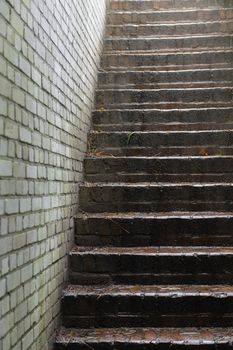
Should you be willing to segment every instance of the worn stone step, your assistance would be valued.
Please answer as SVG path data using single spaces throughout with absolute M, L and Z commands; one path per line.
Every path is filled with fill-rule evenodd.
M 231 86 L 233 81 L 233 68 L 210 69 L 186 70 L 164 71 L 128 71 L 130 70 L 122 71 L 111 71 L 99 73 L 98 81 L 100 90 L 115 89 L 141 89 L 172 88 L 209 88 L 216 87 L 214 88 Z
M 143 122 L 145 123 L 139 123 L 109 124 L 98 124 L 94 126 L 94 131 L 106 131 L 104 132 L 111 131 L 126 131 L 130 132 L 141 131 L 180 131 L 203 130 L 222 130 L 233 129 L 233 122 L 219 123 L 214 122 L 186 123 L 175 123 L 177 122 L 171 123 L 149 123 Z
M 119 53 L 120 52 L 113 52 L 104 54 L 102 58 L 101 65 L 104 71 L 118 70 L 122 71 L 135 70 L 140 70 L 144 72 L 148 71 L 175 70 L 185 70 L 209 69 L 220 68 L 218 69 L 232 68 L 233 56 L 233 50 L 228 48 L 222 49 L 212 49 L 207 50 L 206 49 L 200 50 L 185 50 L 173 52 L 163 52 L 159 51 L 155 52 L 133 52 L 127 51 Z
M 211 130 L 207 131 L 205 130 L 197 131 L 199 130 L 185 131 L 144 131 L 129 133 L 124 131 L 116 132 L 103 132 L 93 131 L 91 134 L 91 144 L 93 149 L 102 150 L 109 147 L 114 148 L 123 147 L 127 148 L 134 147 L 143 147 L 145 148 L 150 147 L 158 150 L 160 146 L 168 147 L 197 146 L 201 148 L 200 146 L 208 146 L 206 147 L 215 146 L 217 148 L 221 146 L 226 147 L 232 147 L 233 141 L 233 130 L 228 129 L 224 130 Z
M 233 213 L 231 212 L 168 212 L 158 213 L 154 212 L 148 213 L 143 213 L 139 212 L 129 213 L 124 212 L 114 213 L 104 212 L 106 213 L 87 213 L 81 214 L 75 217 L 75 237 L 77 245 L 86 246 L 120 246 L 124 247 L 147 246 L 189 246 L 193 245 L 200 246 L 233 246 Z
M 63 325 L 67 327 L 129 327 L 222 327 L 231 327 L 233 320 L 233 287 L 228 285 L 178 285 L 170 286 L 148 285 L 127 285 L 91 286 L 87 286 L 69 285 L 64 291 L 62 300 L 63 320 Z
M 153 211 L 157 212 L 166 211 L 193 211 L 197 210 L 204 211 L 229 211 L 233 210 L 233 183 L 145 183 L 127 183 L 117 182 L 115 183 L 85 183 L 80 186 L 80 206 L 81 210 L 89 212 L 119 212 L 124 211 L 128 212 L 135 211 L 149 212 Z
M 121 106 L 139 104 L 155 104 L 190 103 L 192 104 L 205 102 L 206 104 L 217 103 L 228 103 L 233 101 L 233 87 L 228 87 L 202 88 L 188 88 L 154 89 L 115 89 L 97 90 L 96 95 L 96 108 L 120 108 Z
M 143 90 L 143 89 L 147 90 L 160 89 L 195 89 L 199 88 L 203 89 L 210 88 L 217 88 L 224 87 L 222 88 L 228 87 L 231 82 L 230 80 L 220 81 L 222 80 L 214 81 L 204 81 L 200 82 L 196 81 L 192 82 L 175 82 L 167 83 L 162 81 L 161 79 L 159 83 L 149 83 L 145 81 L 144 83 L 135 83 L 131 84 L 126 82 L 125 84 L 123 78 L 122 83 L 122 84 L 110 83 L 105 85 L 103 84 L 99 86 L 99 89 L 103 90 L 122 89 L 138 89 Z
M 138 182 L 142 181 L 169 182 L 185 182 L 189 181 L 212 182 L 224 182 L 231 181 L 233 177 L 233 157 L 215 156 L 183 157 L 114 157 L 101 156 L 97 157 L 86 157 L 84 164 L 85 178 L 87 181 L 100 182 L 115 181 Z
M 197 8 L 202 9 L 206 7 L 223 9 L 232 5 L 233 5 L 232 0 L 192 0 L 194 1 L 188 0 L 131 0 L 126 0 L 122 1 L 116 0 L 112 0 L 110 6 L 110 10 L 115 11 L 147 11 L 152 10 L 157 11 L 161 9 L 172 9 L 173 11 L 178 8 L 182 9 L 185 8 Z
M 139 284 L 209 284 L 228 284 L 233 282 L 233 273 L 232 269 L 233 261 L 233 248 L 213 247 L 135 247 L 131 248 L 113 247 L 101 247 L 97 248 L 89 247 L 77 247 L 72 250 L 69 256 L 71 273 L 70 274 L 70 282 L 78 284 Z
M 203 22 L 191 22 L 187 23 L 181 22 L 161 24 L 145 24 L 135 25 L 131 24 L 125 25 L 108 25 L 106 34 L 108 39 L 111 37 L 139 37 L 162 36 L 177 35 L 198 34 L 229 33 L 230 35 L 233 31 L 233 21 L 205 21 Z
M 151 51 L 156 50 L 167 51 L 165 52 L 171 51 L 175 52 L 187 48 L 191 49 L 206 48 L 204 49 L 213 48 L 233 48 L 233 35 L 226 35 L 213 34 L 209 35 L 194 35 L 160 37 L 152 38 L 134 38 L 126 39 L 128 38 L 105 39 L 105 52 L 114 51 Z
M 155 147 L 153 146 L 135 146 L 107 147 L 95 149 L 89 152 L 87 156 L 96 157 L 104 156 L 113 157 L 155 157 L 159 156 L 164 157 L 171 157 L 178 156 L 176 157 L 189 156 L 233 156 L 233 146 L 211 146 L 207 145 L 197 146 L 190 146 L 186 145 L 180 146 L 171 146 L 173 145 L 166 146 L 160 145 Z
M 175 22 L 212 21 L 216 21 L 229 20 L 233 18 L 233 4 L 229 3 L 228 6 L 220 8 L 208 7 L 200 8 L 200 6 L 187 9 L 182 8 L 178 9 L 166 9 L 154 11 L 145 10 L 141 11 L 115 11 L 109 12 L 108 17 L 108 23 L 112 25 L 133 24 L 166 23 L 171 22 L 175 23 Z
M 171 348 L 174 350 L 181 350 L 188 349 L 192 350 L 196 349 L 203 350 L 225 350 L 232 349 L 233 335 L 233 328 L 184 328 L 111 328 L 93 329 L 61 328 L 58 333 L 55 340 L 56 348 L 58 350 L 86 350 L 90 349 L 99 350 L 111 350 L 115 349 L 119 350 L 123 350 L 127 349 L 132 350 L 146 349 L 151 350 L 166 350 Z
M 110 105 L 104 106 L 102 103 L 97 106 L 98 110 L 113 109 L 122 109 L 129 110 L 129 109 L 133 110 L 138 109 L 147 110 L 151 109 L 153 110 L 158 109 L 162 110 L 177 109 L 177 110 L 182 109 L 191 109 L 218 108 L 228 108 L 232 107 L 232 100 L 227 101 L 223 101 L 219 99 L 219 100 L 193 101 L 155 101 L 141 102 L 141 103 L 137 101 L 133 102 L 120 102 L 116 101 Z M 147 94 L 145 92 L 145 97 Z
M 216 123 L 216 125 L 223 123 L 231 123 L 233 119 L 233 107 L 227 108 L 220 108 L 218 109 L 214 108 L 184 109 L 178 110 L 174 109 L 168 110 L 144 110 L 140 109 L 136 110 L 114 110 L 95 110 L 93 114 L 93 123 L 95 129 L 98 124 L 100 128 L 104 124 L 110 128 L 112 124 L 118 124 L 122 125 L 129 124 L 154 124 L 179 123 L 183 124 L 188 123 Z

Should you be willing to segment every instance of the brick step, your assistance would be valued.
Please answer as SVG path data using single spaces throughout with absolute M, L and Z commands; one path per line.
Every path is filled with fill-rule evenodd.
M 232 107 L 232 101 L 223 101 L 219 100 L 215 101 L 195 101 L 197 102 L 189 101 L 161 101 L 160 103 L 159 99 L 157 102 L 140 102 L 142 103 L 136 102 L 127 102 L 119 103 L 117 102 L 107 106 L 106 107 L 101 104 L 97 106 L 98 110 L 113 109 L 122 109 L 129 110 L 129 109 L 133 110 L 138 109 L 146 110 L 153 109 L 151 110 L 158 109 L 162 110 L 177 109 L 185 109 L 218 108 L 228 108 Z M 147 93 L 144 94 L 147 95 Z
M 193 245 L 200 246 L 233 246 L 233 237 L 232 233 L 233 227 L 233 213 L 231 212 L 168 212 L 159 213 L 155 212 L 147 213 L 136 212 L 132 213 L 121 212 L 115 213 L 87 213 L 81 214 L 75 217 L 75 240 L 77 245 L 82 246 L 120 246 L 124 247 L 147 246 L 189 246 Z
M 170 147 L 163 146 L 159 146 L 155 148 L 153 147 L 137 147 L 105 148 L 105 151 L 95 150 L 87 155 L 91 156 L 95 156 L 100 157 L 98 156 L 121 157 L 155 157 L 159 156 L 164 157 L 177 157 L 190 156 L 188 157 L 197 156 L 233 156 L 233 147 L 229 146 L 230 147 L 218 146 L 211 146 L 206 145 L 202 146 L 168 146 Z
M 105 131 L 103 132 L 112 131 L 126 131 L 130 132 L 143 131 L 180 131 L 203 130 L 222 130 L 233 129 L 233 122 L 223 123 L 209 122 L 183 123 L 175 123 L 177 122 L 171 123 L 149 123 L 143 122 L 145 123 L 138 123 L 132 124 L 134 123 L 114 124 L 98 124 L 94 126 L 94 131 Z
M 181 52 L 142 52 L 130 52 L 114 53 L 114 52 L 103 55 L 102 60 L 102 66 L 104 70 L 126 70 L 130 67 L 135 70 L 147 71 L 156 70 L 154 71 L 167 70 L 183 70 L 185 69 L 190 70 L 201 69 L 228 68 L 232 68 L 233 50 L 229 49 L 224 50 L 220 49 L 206 51 L 206 50 L 193 51 L 188 49 Z
M 209 147 L 214 145 L 217 151 L 219 146 L 227 147 L 231 147 L 233 140 L 233 130 L 228 129 L 224 130 L 205 130 L 197 131 L 199 130 L 185 131 L 144 131 L 129 133 L 124 131 L 116 132 L 103 132 L 93 131 L 91 134 L 91 140 L 92 149 L 102 150 L 103 151 L 110 147 L 114 148 L 125 147 L 123 148 L 134 147 L 145 147 L 153 148 L 157 150 L 162 146 L 165 147 L 180 147 L 185 146 L 202 148 L 202 146 Z
M 133 24 L 142 24 L 161 23 L 163 24 L 171 22 L 174 23 L 183 21 L 181 22 L 206 21 L 216 21 L 229 20 L 233 18 L 233 4 L 229 3 L 227 6 L 220 8 L 208 7 L 200 8 L 200 6 L 187 9 L 169 9 L 158 9 L 157 11 L 151 10 L 153 11 L 113 11 L 109 12 L 108 17 L 108 23 L 112 25 Z M 222 0 L 220 4 L 223 4 Z
M 124 71 L 135 70 L 140 70 L 144 72 L 149 71 L 159 71 L 164 70 L 168 71 L 181 70 L 187 70 L 214 69 L 218 68 L 221 69 L 232 68 L 233 57 L 233 53 L 232 49 L 213 49 L 209 50 L 191 50 L 173 51 L 163 52 L 159 51 L 151 52 L 130 52 L 114 53 L 114 52 L 102 55 L 102 69 L 106 72 L 114 70 Z
M 127 285 L 91 286 L 87 286 L 69 285 L 64 291 L 62 300 L 63 320 L 63 325 L 67 327 L 79 327 L 83 328 L 90 327 L 192 327 L 228 327 L 232 325 L 233 319 L 233 287 L 226 285 L 176 285 L 172 286 L 146 285 Z
M 141 147 L 139 146 L 130 146 L 112 147 L 106 147 L 93 150 L 87 154 L 89 155 L 87 156 L 96 157 L 106 156 L 111 157 L 155 157 L 159 156 L 164 157 L 171 157 L 178 156 L 176 157 L 187 156 L 191 157 L 194 156 L 233 156 L 233 146 L 211 146 L 207 145 L 197 146 L 165 146 L 161 145 L 156 147 L 152 146 Z
M 119 108 L 123 105 L 146 104 L 157 104 L 188 103 L 192 104 L 205 102 L 205 104 L 228 103 L 233 101 L 233 87 L 228 87 L 204 88 L 197 88 L 153 89 L 114 89 L 100 90 L 100 89 L 96 91 L 96 108 Z
M 84 164 L 85 178 L 87 181 L 100 182 L 115 181 L 138 182 L 142 181 L 167 182 L 182 182 L 193 181 L 208 182 L 224 182 L 231 181 L 233 177 L 233 157 L 215 156 L 183 157 L 114 157 L 101 156 L 97 157 L 85 157 Z
M 124 183 L 120 182 L 110 183 L 86 183 L 80 185 L 80 206 L 81 210 L 89 212 L 119 212 L 124 211 L 128 212 L 135 211 L 149 212 L 154 211 L 154 212 L 169 211 L 193 211 L 197 210 L 204 211 L 229 211 L 233 210 L 233 183 L 155 183 L 147 182 L 137 183 Z
M 214 88 L 231 86 L 233 79 L 233 68 L 219 69 L 205 69 L 192 70 L 158 71 L 129 71 L 129 69 L 125 71 L 116 71 L 100 72 L 98 78 L 100 90 L 115 89 L 120 89 L 124 88 L 131 89 L 154 89 L 159 87 L 172 88 L 196 88 L 200 87 L 209 88 L 216 87 Z
M 152 38 L 134 38 L 126 39 L 128 38 L 105 39 L 105 53 L 112 51 L 137 51 L 151 51 L 156 50 L 173 51 L 175 52 L 184 49 L 194 49 L 197 51 L 198 48 L 203 48 L 206 50 L 209 48 L 233 48 L 233 35 L 225 35 L 213 34 L 211 35 L 194 35 L 160 37 Z
M 93 122 L 95 129 L 99 124 L 99 127 L 104 124 L 109 127 L 113 124 L 121 124 L 122 126 L 125 124 L 140 124 L 149 123 L 153 124 L 180 123 L 184 124 L 187 123 L 216 123 L 216 125 L 220 123 L 231 123 L 233 119 L 233 107 L 227 108 L 220 108 L 218 109 L 214 108 L 184 109 L 178 110 L 174 109 L 168 110 L 157 110 L 159 109 L 151 110 L 124 110 L 117 109 L 109 110 L 95 110 L 93 113 Z
M 176 35 L 199 34 L 214 34 L 227 33 L 231 34 L 233 31 L 233 21 L 205 21 L 201 22 L 200 21 L 196 22 L 191 22 L 187 23 L 181 22 L 161 24 L 144 24 L 134 25 L 130 24 L 126 25 L 108 25 L 106 35 L 109 40 L 111 36 L 112 37 L 138 37 L 163 36 Z
M 159 83 L 139 83 L 134 84 L 126 83 L 124 85 L 124 80 L 122 81 L 123 85 L 112 83 L 114 84 L 99 85 L 99 89 L 103 90 L 122 89 L 138 89 L 143 90 L 143 89 L 147 90 L 160 89 L 193 89 L 199 88 L 203 89 L 208 88 L 218 88 L 222 87 L 225 88 L 229 86 L 230 80 L 222 81 L 214 81 L 192 82 L 187 82 Z
M 201 0 L 203 1 L 197 0 L 158 0 L 126 0 L 122 1 L 116 0 L 112 0 L 110 6 L 110 11 L 139 11 L 145 11 L 152 10 L 156 11 L 162 9 L 172 9 L 173 11 L 178 8 L 182 9 L 185 8 L 197 8 L 202 9 L 206 7 L 223 9 L 232 5 L 233 5 L 232 0 L 229 1 L 225 0 L 220 1 L 218 0 Z
M 123 350 L 127 349 L 132 350 L 146 349 L 151 350 L 166 350 L 171 348 L 174 350 L 181 350 L 188 349 L 192 350 L 196 349 L 201 350 L 219 350 L 232 349 L 233 335 L 233 328 L 146 328 L 115 328 L 77 329 L 61 328 L 58 333 L 55 342 L 57 350 L 86 350 L 90 349 L 99 350 L 111 350 L 115 349 L 119 350 Z
M 86 247 L 77 247 L 71 251 L 69 258 L 70 262 L 70 281 L 74 284 L 127 284 L 196 284 L 228 284 L 233 282 L 233 273 L 232 269 L 233 261 L 233 248 L 213 247 L 135 247 L 131 248 L 109 247 L 92 248 Z

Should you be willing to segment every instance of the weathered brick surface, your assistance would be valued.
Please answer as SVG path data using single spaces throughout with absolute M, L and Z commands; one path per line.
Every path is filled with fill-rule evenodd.
M 82 174 L 82 165 L 83 155 L 86 149 L 86 136 L 89 130 L 97 69 L 100 57 L 105 20 L 106 0 L 64 0 L 0 0 L 0 170 L 0 276 L 0 349 L 5 350 L 45 350 L 49 348 L 50 341 L 59 321 L 61 287 L 67 276 L 67 263 L 66 254 L 72 244 L 73 230 L 73 217 L 76 213 L 78 199 L 77 190 Z

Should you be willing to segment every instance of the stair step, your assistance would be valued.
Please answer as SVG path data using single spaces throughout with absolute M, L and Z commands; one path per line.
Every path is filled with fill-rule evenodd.
M 229 5 L 232 5 L 232 1 L 222 0 L 221 2 L 217 0 L 201 0 L 203 1 L 197 0 L 159 0 L 126 0 L 122 1 L 116 0 L 112 0 L 110 6 L 110 11 L 139 11 L 143 11 L 154 10 L 154 11 L 162 9 L 172 9 L 173 11 L 177 8 L 197 8 L 202 9 L 206 7 L 216 7 L 220 9 L 222 8 L 229 7 Z
M 155 50 L 164 51 L 168 52 L 168 50 L 175 52 L 180 50 L 189 48 L 197 50 L 197 48 L 204 48 L 206 49 L 215 47 L 218 48 L 233 48 L 233 35 L 226 35 L 212 34 L 212 35 L 172 36 L 165 37 L 145 38 L 129 38 L 105 39 L 105 52 L 112 51 L 151 51 Z
M 101 124 L 108 124 L 111 128 L 111 124 L 119 124 L 123 125 L 126 123 L 130 123 L 134 124 L 141 123 L 141 124 L 146 123 L 184 123 L 216 123 L 216 125 L 220 123 L 231 123 L 233 119 L 233 107 L 223 108 L 215 109 L 217 108 L 189 109 L 183 109 L 179 110 L 175 109 L 167 110 L 157 110 L 159 109 L 151 110 L 144 110 L 140 109 L 136 110 L 122 110 L 118 109 L 102 110 L 95 110 L 93 114 L 93 122 L 95 126 Z
M 111 25 L 107 26 L 107 38 L 110 39 L 110 37 L 136 37 L 163 36 L 176 35 L 199 34 L 209 34 L 232 33 L 233 29 L 233 21 L 208 21 L 198 22 L 192 22 L 186 23 L 182 22 L 161 24 L 144 24 L 134 25 L 130 24 L 126 25 Z
M 96 104 L 97 108 L 121 108 L 121 106 L 142 104 L 140 105 L 148 104 L 159 104 L 188 103 L 192 104 L 199 103 L 204 103 L 209 105 L 219 103 L 229 103 L 233 102 L 233 87 L 218 87 L 216 88 L 198 88 L 154 89 L 148 90 L 150 89 L 115 89 L 97 90 L 96 95 Z
M 129 285 L 89 286 L 69 285 L 63 292 L 62 306 L 63 314 L 63 325 L 67 327 L 79 327 L 83 328 L 90 327 L 192 327 L 228 327 L 232 325 L 233 317 L 233 287 L 228 285 L 171 285 L 167 286 L 151 285 Z
M 140 211 L 144 212 L 157 211 L 193 211 L 197 210 L 206 211 L 229 211 L 233 210 L 233 183 L 153 183 L 149 182 L 137 183 L 127 183 L 117 182 L 115 183 L 85 183 L 80 186 L 80 206 L 81 210 L 89 212 Z
M 163 350 L 171 348 L 175 350 L 194 349 L 207 350 L 232 349 L 233 335 L 233 328 L 183 328 L 114 328 L 80 329 L 73 329 L 61 328 L 59 331 L 55 340 L 57 350 L 86 350 L 90 349 L 99 350 L 107 350 L 114 349 L 123 350 L 127 349 L 131 350 L 140 349 L 156 349 Z
M 233 212 L 209 212 L 165 212 L 161 213 L 155 212 L 148 213 L 144 212 L 138 212 L 88 213 L 78 215 L 75 219 L 75 236 L 76 244 L 82 246 L 120 246 L 124 247 L 147 246 L 188 246 L 192 245 L 199 246 L 233 246 L 233 237 L 232 233 L 233 227 Z
M 78 284 L 105 284 L 109 283 L 114 284 L 178 284 L 228 284 L 233 282 L 233 274 L 232 270 L 233 260 L 233 248 L 213 247 L 135 247 L 131 248 L 113 247 L 102 247 L 96 248 L 90 247 L 77 247 L 70 252 L 70 266 L 71 270 L 70 277 L 70 282 Z
M 214 100 L 206 101 L 195 101 L 197 102 L 189 101 L 191 102 L 185 101 L 160 101 L 158 100 L 157 102 L 151 101 L 153 102 L 141 102 L 143 103 L 135 102 L 121 102 L 119 103 L 117 102 L 110 105 L 108 103 L 105 107 L 103 104 L 98 105 L 98 110 L 109 109 L 132 109 L 130 110 L 141 109 L 145 110 L 148 109 L 160 109 L 162 110 L 167 109 L 165 110 L 174 109 L 184 109 L 217 108 L 227 108 L 232 106 L 232 104 L 231 100 L 229 101 L 223 101 L 219 100 L 215 101 Z
M 233 5 L 231 2 L 224 6 L 224 2 L 221 0 L 222 7 L 220 8 L 208 7 L 200 8 L 200 6 L 187 9 L 182 8 L 172 9 L 158 9 L 157 11 L 151 10 L 135 11 L 115 11 L 109 12 L 108 17 L 108 23 L 112 25 L 133 24 L 167 23 L 171 22 L 174 23 L 178 22 L 209 21 L 216 21 L 229 20 L 233 18 Z
M 200 146 L 169 146 L 167 147 L 162 145 L 157 147 L 148 147 L 150 146 L 143 147 L 137 146 L 123 147 L 125 146 L 117 147 L 106 147 L 103 149 L 99 148 L 92 151 L 87 154 L 92 157 L 94 156 L 99 157 L 99 156 L 118 157 L 155 157 L 159 156 L 163 157 L 167 157 L 200 156 L 229 156 L 233 155 L 233 146 L 210 146 L 206 145 Z
M 100 90 L 128 89 L 155 89 L 160 87 L 171 88 L 186 88 L 205 87 L 207 88 L 216 87 L 214 88 L 231 86 L 233 78 L 233 69 L 231 68 L 219 69 L 206 69 L 192 70 L 158 71 L 128 71 L 130 70 L 122 71 L 116 71 L 100 72 L 98 77 Z
M 206 147 L 215 146 L 217 150 L 219 146 L 231 147 L 233 140 L 233 130 L 229 129 L 224 130 L 203 130 L 181 131 L 142 131 L 131 133 L 125 131 L 115 132 L 102 132 L 96 131 L 91 133 L 91 143 L 92 149 L 103 150 L 109 148 L 117 148 L 122 147 L 126 148 L 135 147 L 151 147 L 155 149 L 159 152 L 160 147 L 196 146 L 200 147 L 200 152 L 203 146 L 208 146 Z
M 180 70 L 185 69 L 189 70 L 202 69 L 211 69 L 218 68 L 223 69 L 228 68 L 232 68 L 233 54 L 233 50 L 228 48 L 222 49 L 212 49 L 206 50 L 207 49 L 199 50 L 182 49 L 182 51 L 164 52 L 159 51 L 151 52 L 132 52 L 128 51 L 120 52 L 113 52 L 104 54 L 102 58 L 102 68 L 105 70 L 114 70 L 118 69 L 123 71 L 131 69 L 136 70 L 140 70 L 144 72 L 154 70 L 154 71 L 167 70 Z
M 206 181 L 217 182 L 215 181 L 224 182 L 231 181 L 233 177 L 233 157 L 215 156 L 183 157 L 114 157 L 100 156 L 98 157 L 87 157 L 84 161 L 85 178 L 87 181 L 100 182 L 126 181 L 127 182 L 151 181 L 182 182 L 186 182 L 191 179 L 191 180 L 196 179 L 201 182 Z
M 233 129 L 233 122 L 220 123 L 212 122 L 207 122 L 179 123 L 173 122 L 175 123 L 145 123 L 147 122 L 139 123 L 128 123 L 126 122 L 122 124 L 115 123 L 117 124 L 98 124 L 94 126 L 94 131 L 111 132 L 117 132 L 124 131 L 128 132 L 151 131 L 190 131 L 194 130 L 199 131 L 203 130 L 207 131 L 216 130 L 229 130 Z

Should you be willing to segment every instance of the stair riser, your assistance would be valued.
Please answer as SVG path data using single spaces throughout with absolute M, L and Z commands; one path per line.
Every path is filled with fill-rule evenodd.
M 145 111 L 139 110 L 125 110 L 95 111 L 93 115 L 93 121 L 94 125 L 101 124 L 108 124 L 111 128 L 111 124 L 121 124 L 130 123 L 134 124 L 141 123 L 141 124 L 146 123 L 185 123 L 217 123 L 232 122 L 233 114 L 233 108 L 219 109 L 209 109 L 203 108 L 205 109 L 182 110 L 176 111 L 178 110 L 143 110 Z
M 199 69 L 199 64 L 205 65 L 204 68 L 210 68 L 205 66 L 208 65 L 213 68 L 218 68 L 217 65 L 222 63 L 223 69 L 231 64 L 233 57 L 233 53 L 228 51 L 229 52 L 216 51 L 215 53 L 213 52 L 184 53 L 150 54 L 144 55 L 135 53 L 135 55 L 125 54 L 126 53 L 118 54 L 114 54 L 104 55 L 102 59 L 102 65 L 103 69 L 109 70 L 109 66 L 113 69 L 129 70 L 130 66 L 133 69 L 140 69 L 143 71 L 150 69 L 157 71 L 171 67 L 172 70 L 182 68 L 188 67 L 188 69 Z M 197 64 L 197 67 L 193 66 Z
M 226 173 L 232 174 L 233 166 L 233 158 L 215 158 L 202 157 L 198 158 L 159 158 L 155 159 L 151 158 L 113 158 L 101 159 L 86 158 L 84 165 L 86 175 L 98 174 L 100 175 L 122 173 L 134 173 L 132 174 L 140 173 L 151 174 L 158 173 L 162 175 L 165 173 L 172 174 L 221 174 Z
M 80 192 L 80 206 L 81 210 L 89 212 L 122 212 L 141 211 L 145 212 L 170 211 L 216 211 L 231 211 L 233 208 L 233 192 L 231 188 L 220 189 L 216 186 L 205 188 L 188 188 L 182 187 L 159 188 L 155 189 L 149 188 L 133 188 L 106 187 L 98 186 L 100 187 L 89 188 L 81 187 Z
M 119 103 L 117 102 L 110 105 L 102 105 L 102 104 L 98 106 L 98 109 L 102 110 L 103 109 L 127 109 L 132 110 L 139 109 L 143 110 L 147 109 L 147 110 L 151 109 L 152 110 L 156 109 L 165 110 L 163 109 L 169 110 L 178 109 L 209 108 L 227 108 L 232 106 L 232 101 L 223 101 L 219 100 L 201 101 L 195 100 L 197 101 L 189 101 L 191 102 L 185 101 L 169 101 L 147 102 L 131 102 Z
M 159 124 L 153 123 L 155 124 L 149 124 L 145 122 L 143 123 L 132 123 L 126 124 L 128 123 L 120 124 L 102 124 L 94 126 L 94 131 L 118 132 L 121 131 L 133 132 L 142 131 L 186 131 L 217 130 L 228 130 L 233 129 L 233 123 L 210 123 L 204 123 L 206 122 L 200 123 L 175 123 Z
M 146 148 L 149 147 L 157 149 L 164 147 L 187 146 L 191 147 L 196 146 L 217 146 L 216 147 L 222 146 L 226 147 L 227 145 L 231 146 L 233 142 L 233 132 L 229 131 L 222 131 L 218 132 L 204 131 L 200 132 L 167 132 L 155 133 L 157 132 L 149 133 L 137 133 L 131 134 L 126 132 L 124 133 L 91 133 L 91 143 L 92 149 L 102 149 L 110 147 L 113 148 L 117 148 L 121 147 L 125 148 L 138 147 L 142 147 Z M 201 147 L 200 148 L 201 153 Z
M 86 175 L 86 180 L 92 182 L 122 181 L 123 182 L 169 182 L 171 183 L 184 182 L 184 183 L 188 181 L 192 182 L 209 182 L 207 183 L 217 182 L 221 183 L 226 182 L 232 182 L 233 174 L 227 174 L 229 175 L 223 174 L 216 175 L 210 174 L 203 175 L 189 174 L 182 174 L 184 175 L 176 174 L 119 174 L 109 174 L 105 175 L 101 174 L 97 174 L 95 175 Z
M 164 23 L 165 22 L 175 22 L 186 21 L 184 22 L 193 21 L 208 21 L 229 20 L 233 18 L 233 12 L 232 8 L 228 8 L 216 9 L 212 8 L 202 9 L 195 8 L 187 11 L 177 9 L 176 11 L 169 11 L 170 7 L 167 11 L 159 11 L 137 12 L 113 12 L 108 15 L 108 21 L 111 25 L 134 24 Z
M 143 25 L 137 27 L 135 26 L 124 26 L 110 27 L 112 26 L 107 27 L 107 37 L 139 37 L 146 36 L 144 37 L 154 36 L 158 36 L 162 35 L 167 36 L 173 35 L 204 34 L 208 34 L 219 33 L 227 34 L 225 33 L 231 34 L 233 30 L 233 22 L 210 22 L 208 23 L 200 23 L 164 25 L 155 25 L 151 26 L 147 25 L 143 26 Z
M 191 179 L 207 180 L 214 181 L 219 180 L 220 182 L 231 181 L 233 174 L 233 159 L 210 159 L 206 158 L 194 159 L 181 159 L 177 158 L 171 159 L 146 159 L 124 158 L 118 159 L 114 158 L 106 159 L 98 159 L 86 158 L 84 163 L 85 173 L 85 177 L 87 181 L 94 181 L 99 182 L 110 181 L 122 181 L 126 178 L 129 182 L 140 181 L 165 181 L 183 181 L 187 182 Z
M 192 218 L 179 217 L 171 218 L 155 218 L 147 219 L 142 217 L 120 219 L 120 217 L 110 218 L 106 214 L 106 218 L 75 218 L 75 228 L 76 244 L 82 246 L 99 246 L 103 245 L 116 246 L 173 246 L 187 246 L 191 245 L 202 246 L 229 246 L 233 245 L 233 218 L 210 218 L 206 217 L 199 218 L 195 218 L 195 214 Z
M 231 326 L 233 321 L 233 297 L 223 298 L 219 297 L 191 296 L 147 296 L 127 295 L 120 296 L 104 295 L 103 296 L 93 295 L 78 296 L 74 297 L 70 296 L 63 298 L 62 306 L 63 312 L 63 325 L 69 327 L 79 327 L 83 328 L 90 327 L 138 327 L 182 327 L 219 326 L 217 327 Z
M 109 39 L 105 40 L 105 51 L 126 51 L 130 50 L 137 51 L 162 50 L 173 50 L 177 51 L 183 48 L 186 48 L 198 50 L 198 48 L 211 48 L 215 47 L 222 48 L 233 48 L 233 36 L 229 35 L 230 36 L 210 36 L 194 37 L 170 38 L 150 38 L 146 40 L 144 38 L 132 39 L 117 39 L 113 40 Z
M 127 273 L 122 274 L 116 273 L 111 273 L 111 275 L 102 273 L 94 274 L 96 273 L 86 273 L 70 272 L 69 277 L 70 283 L 75 284 L 86 285 L 113 284 L 136 285 L 141 284 L 145 285 L 156 284 L 170 285 L 183 284 L 194 284 L 192 285 L 199 284 L 204 285 L 229 284 L 233 284 L 233 277 L 225 273 L 221 274 L 195 273 L 195 275 L 186 273 L 187 274 L 178 274 L 173 273 L 163 274 L 158 274 L 150 273 L 152 274 L 134 273 L 133 274 Z
M 159 146 L 153 147 L 155 146 L 149 147 L 150 146 L 142 147 L 125 147 L 121 146 L 121 148 L 116 147 L 116 148 L 106 147 L 102 148 L 100 147 L 96 150 L 89 154 L 100 156 L 99 155 L 111 156 L 116 157 L 133 156 L 137 156 L 144 157 L 142 156 L 151 157 L 162 156 L 166 157 L 171 156 L 203 156 L 207 155 L 220 156 L 218 155 L 227 156 L 233 156 L 233 147 L 215 146 L 209 146 L 203 145 L 198 147 L 180 146 Z
M 119 87 L 128 86 L 134 86 L 140 89 L 147 86 L 153 85 L 152 89 L 162 84 L 168 86 L 173 84 L 174 86 L 178 85 L 187 83 L 187 87 L 197 86 L 203 84 L 220 84 L 224 82 L 226 85 L 228 81 L 230 87 L 233 80 L 233 70 L 229 69 L 221 69 L 217 70 L 208 70 L 168 71 L 158 72 L 154 71 L 148 72 L 117 72 L 99 73 L 99 86 L 105 86 L 109 88 L 113 86 Z
M 131 1 L 112 1 L 110 6 L 110 10 L 115 11 L 146 11 L 151 10 L 170 9 L 174 10 L 178 8 L 197 8 L 214 7 L 218 7 L 222 8 L 232 6 L 232 0 L 203 0 L 201 1 L 197 0 L 193 1 L 189 0 L 163 0 L 157 1 L 153 0 L 149 1 L 135 1 L 129 0 Z
M 111 106 L 120 106 L 121 104 L 142 103 L 152 103 L 170 102 L 184 102 L 193 103 L 198 102 L 198 103 L 206 101 L 209 105 L 211 102 L 216 103 L 217 101 L 222 102 L 231 102 L 233 99 L 233 88 L 214 88 L 212 89 L 182 89 L 160 90 L 98 90 L 96 97 L 96 103 L 97 109 L 102 107 L 107 108 L 111 108 Z
M 70 263 L 72 283 L 83 284 L 95 284 L 103 283 L 126 284 L 193 284 L 227 284 L 233 282 L 233 275 L 232 270 L 233 260 L 233 256 L 215 256 L 205 255 L 183 256 L 167 256 L 117 255 L 99 255 L 70 255 Z

